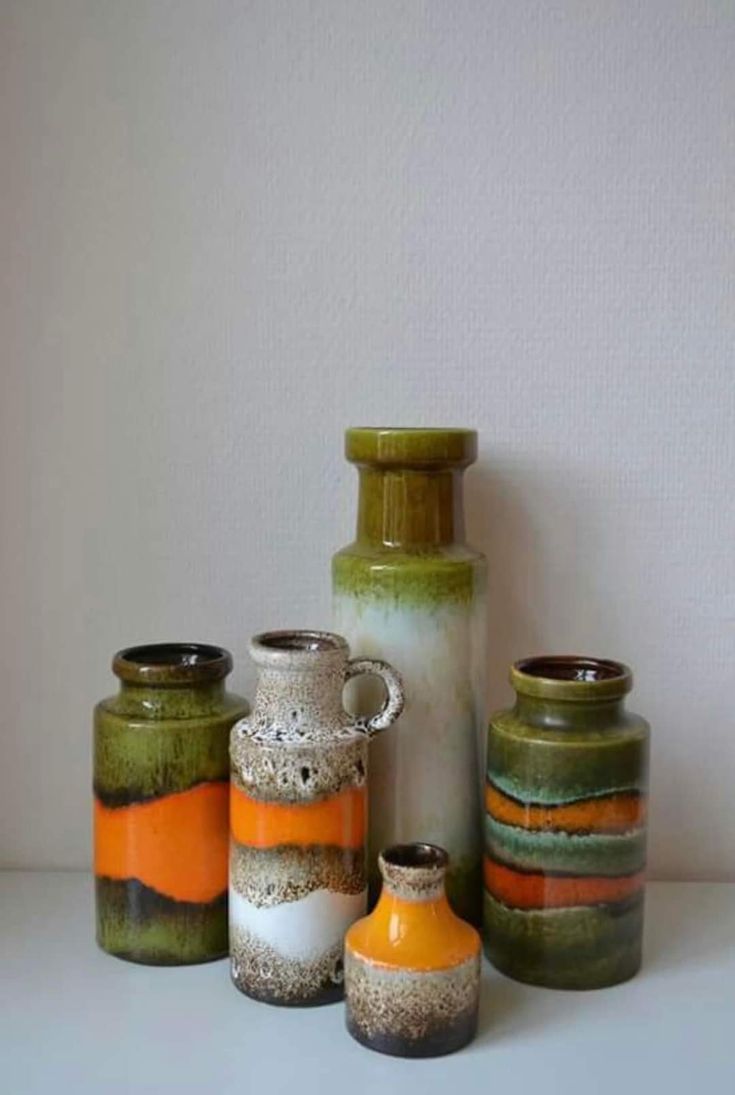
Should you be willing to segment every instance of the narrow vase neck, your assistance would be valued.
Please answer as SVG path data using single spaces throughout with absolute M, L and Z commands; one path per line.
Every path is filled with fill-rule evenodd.
M 357 540 L 371 544 L 394 547 L 414 547 L 463 543 L 465 535 L 462 490 L 462 470 L 457 468 L 433 470 L 405 468 L 384 468 L 364 466 L 359 469 L 359 492 Z
M 193 717 L 208 714 L 220 708 L 225 698 L 225 681 L 200 683 L 177 686 L 163 686 L 143 685 L 121 682 L 116 705 L 121 713 L 151 718 L 171 719 Z
M 620 697 L 606 700 L 578 702 L 544 698 L 519 694 L 516 699 L 515 710 L 521 720 L 539 728 L 552 730 L 602 728 L 618 723 L 625 717 L 624 699 Z
M 349 718 L 344 709 L 342 698 L 344 673 L 336 675 L 332 664 L 323 667 L 315 666 L 311 670 L 298 671 L 269 667 L 260 667 L 252 718 L 267 717 L 272 725 L 310 727 L 339 726 L 347 723 Z

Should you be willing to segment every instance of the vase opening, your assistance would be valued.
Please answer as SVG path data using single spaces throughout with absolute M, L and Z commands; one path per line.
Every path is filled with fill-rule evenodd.
M 587 657 L 567 656 L 544 656 L 526 659 L 518 663 L 518 668 L 523 672 L 535 677 L 557 680 L 590 681 L 610 680 L 625 675 L 625 667 L 619 663 L 610 660 Z
M 220 680 L 227 676 L 233 667 L 230 654 L 222 648 L 213 645 L 196 643 L 159 643 L 136 646 L 119 651 L 113 658 L 112 669 L 118 678 L 131 684 L 188 684 L 210 682 Z
M 628 666 L 618 661 L 578 655 L 542 655 L 521 660 L 513 665 L 510 676 L 511 682 L 517 693 L 538 698 L 577 701 L 598 701 L 619 699 L 632 689 L 632 674 Z
M 344 642 L 337 636 L 328 633 L 312 631 L 285 631 L 268 633 L 256 637 L 254 642 L 271 650 L 279 650 L 289 652 L 320 652 L 344 648 Z
M 417 868 L 428 868 L 441 869 L 446 868 L 448 861 L 448 854 L 443 848 L 427 843 L 411 843 L 407 844 L 395 845 L 385 850 L 382 857 L 386 864 L 394 867 L 406 869 Z

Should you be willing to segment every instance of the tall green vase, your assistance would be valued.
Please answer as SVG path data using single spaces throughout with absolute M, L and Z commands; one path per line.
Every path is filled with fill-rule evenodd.
M 614 661 L 574 656 L 543 656 L 518 662 L 511 670 L 511 680 L 517 695 L 515 707 L 492 716 L 488 733 L 485 829 L 486 836 L 484 925 L 486 954 L 498 969 L 517 980 L 548 987 L 570 989 L 598 988 L 622 982 L 636 974 L 641 962 L 645 865 L 649 728 L 645 720 L 625 710 L 624 697 L 633 685 L 629 668 Z
M 405 682 L 405 711 L 396 725 L 370 744 L 369 873 L 373 900 L 381 888 L 376 859 L 381 849 L 397 843 L 430 842 L 445 848 L 451 857 L 446 892 L 459 915 L 478 924 L 481 917 L 481 826 L 478 742 L 484 732 L 486 618 L 484 557 L 465 542 L 462 496 L 462 472 L 476 459 L 477 433 L 464 429 L 354 428 L 346 432 L 346 458 L 359 468 L 357 538 L 333 557 L 334 630 L 346 637 L 356 657 L 381 657 L 397 667 Z M 375 710 L 376 700 L 369 683 L 361 682 L 347 701 L 360 713 Z

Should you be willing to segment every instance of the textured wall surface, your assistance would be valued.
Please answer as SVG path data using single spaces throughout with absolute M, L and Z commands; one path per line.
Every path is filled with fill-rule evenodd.
M 113 687 L 108 659 L 121 644 L 168 638 L 219 641 L 236 653 L 235 685 L 251 690 L 246 638 L 264 626 L 329 624 L 329 554 L 352 535 L 356 475 L 341 459 L 342 429 L 346 424 L 471 425 L 481 430 L 481 461 L 468 477 L 469 531 L 490 557 L 491 704 L 507 702 L 506 663 L 530 652 L 571 650 L 620 657 L 637 670 L 632 706 L 650 718 L 654 731 L 651 873 L 660 878 L 735 878 L 735 486 L 735 385 L 733 347 L 735 8 L 724 0 L 597 2 L 178 0 L 4 0 L 0 9 L 0 232 L 2 352 L 0 363 L 0 862 L 9 865 L 78 867 L 89 862 L 90 707 Z

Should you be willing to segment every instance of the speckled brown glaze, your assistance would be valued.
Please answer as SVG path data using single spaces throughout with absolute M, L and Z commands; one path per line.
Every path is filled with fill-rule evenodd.
M 366 780 L 366 734 L 359 728 L 343 727 L 336 732 L 332 743 L 326 749 L 323 742 L 311 744 L 306 741 L 288 744 L 286 749 L 282 743 L 267 742 L 252 738 L 247 733 L 248 724 L 243 719 L 234 730 L 231 743 L 232 773 L 231 777 L 233 784 L 254 799 L 266 802 L 305 803 L 335 794 L 347 786 L 364 787 Z
M 249 848 L 232 840 L 230 855 L 230 883 L 248 901 L 257 907 L 268 908 L 286 902 L 299 900 L 316 890 L 325 889 L 335 893 L 358 894 L 365 889 L 365 853 L 363 848 L 351 849 L 327 845 L 304 847 L 282 846 L 274 850 Z
M 253 714 L 233 728 L 231 739 L 231 771 L 230 936 L 233 982 L 245 994 L 273 1003 L 309 1005 L 331 1001 L 342 995 L 342 953 L 344 932 L 366 909 L 365 857 L 368 743 L 371 735 L 387 727 L 399 715 L 403 701 L 400 679 L 387 664 L 371 660 L 349 661 L 349 649 L 342 637 L 322 632 L 273 632 L 253 638 L 250 651 L 260 671 Z M 388 694 L 383 708 L 373 717 L 357 720 L 343 711 L 342 694 L 346 680 L 367 672 L 383 678 Z
M 407 1057 L 429 1057 L 450 1053 L 470 1042 L 476 1031 L 479 1000 L 481 951 L 479 934 L 451 911 L 443 887 L 449 857 L 443 849 L 427 844 L 395 845 L 380 855 L 379 862 L 384 887 L 374 913 L 351 926 L 345 940 L 346 1021 L 349 1032 L 362 1044 L 383 1053 Z
M 348 1029 L 357 1040 L 371 1048 L 397 1056 L 436 1056 L 459 1049 L 473 1038 L 476 1032 L 479 998 L 480 954 L 449 970 L 413 972 L 370 965 L 352 954 L 348 949 L 345 954 L 345 975 L 348 985 Z
M 262 1002 L 284 1006 L 315 1006 L 339 1001 L 343 995 L 343 948 L 341 942 L 313 958 L 300 959 L 286 958 L 260 939 L 249 933 L 234 929 L 230 938 L 231 971 L 234 984 L 247 995 Z

